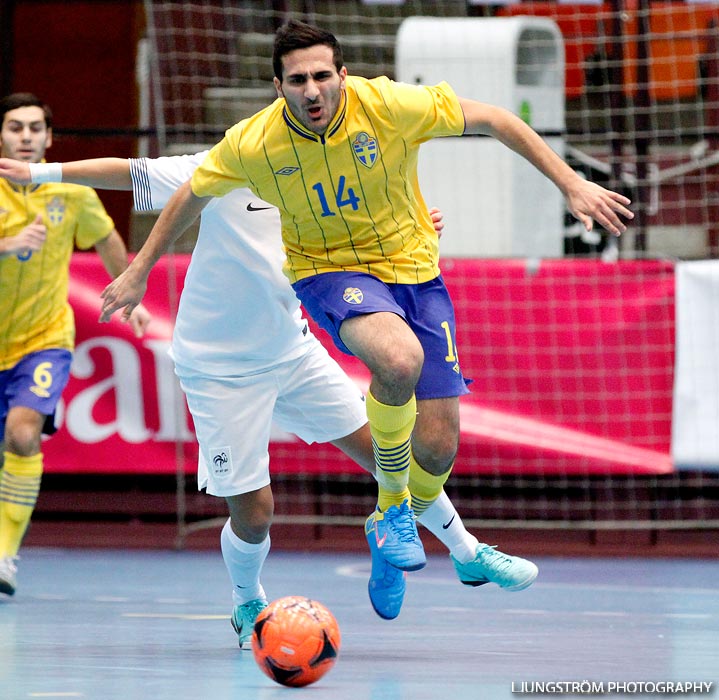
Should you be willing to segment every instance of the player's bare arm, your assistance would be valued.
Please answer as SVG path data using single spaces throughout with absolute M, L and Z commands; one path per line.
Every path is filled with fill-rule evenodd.
M 569 211 L 590 231 L 595 220 L 614 235 L 619 235 L 627 229 L 623 219 L 632 219 L 634 214 L 627 208 L 631 201 L 626 197 L 582 178 L 558 155 L 554 152 L 536 132 L 518 117 L 505 109 L 460 97 L 460 102 L 465 118 L 466 134 L 485 134 L 493 137 L 525 158 L 552 181 L 565 196 Z
M 40 250 L 44 244 L 46 239 L 46 228 L 42 221 L 42 217 L 38 214 L 33 222 L 24 228 L 18 235 L 5 238 L 0 238 L 0 257 L 7 257 L 13 255 L 20 255 Z
M 18 184 L 25 185 L 40 181 L 37 175 L 49 166 L 61 166 L 61 179 L 56 181 L 114 190 L 132 190 L 129 163 L 127 159 L 109 157 L 68 162 L 61 164 L 32 163 L 6 158 L 0 158 L 0 176 Z
M 98 188 L 116 190 L 133 190 L 128 159 L 108 157 L 68 162 L 62 164 L 62 181 L 77 184 Z
M 133 311 L 145 294 L 149 274 L 157 261 L 197 218 L 211 198 L 200 198 L 193 194 L 189 181 L 179 187 L 170 199 L 157 220 L 146 241 L 126 270 L 107 286 L 102 293 L 103 304 L 99 322 L 108 322 L 114 312 L 123 309 L 122 320 L 128 321 Z
M 127 256 L 127 250 L 123 240 L 117 231 L 113 229 L 110 234 L 95 245 L 96 250 L 103 262 L 105 268 L 110 276 L 115 279 L 128 267 Z M 128 320 L 136 337 L 143 337 L 152 318 L 150 312 L 140 303 L 132 312 Z
M 32 163 L 6 158 L 0 158 L 0 176 L 17 184 L 25 185 L 40 181 L 37 176 L 48 166 L 61 166 L 62 177 L 56 181 L 114 190 L 132 190 L 132 185 L 130 174 L 129 163 L 126 159 L 118 158 L 100 158 L 69 162 L 61 164 Z

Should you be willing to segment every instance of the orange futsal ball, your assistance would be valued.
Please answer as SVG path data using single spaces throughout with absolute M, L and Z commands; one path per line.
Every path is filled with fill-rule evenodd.
M 338 623 L 332 613 L 321 603 L 302 596 L 287 596 L 274 601 L 257 616 L 252 637 L 252 648 L 255 659 L 260 668 L 269 678 L 282 685 L 299 687 L 311 684 L 318 680 L 332 668 L 337 660 L 341 639 Z

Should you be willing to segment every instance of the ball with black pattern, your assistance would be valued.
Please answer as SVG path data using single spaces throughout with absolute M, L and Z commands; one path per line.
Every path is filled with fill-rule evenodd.
M 307 597 L 287 596 L 274 601 L 257 616 L 252 637 L 253 654 L 261 670 L 274 681 L 285 686 L 305 686 L 315 682 L 325 675 L 334 665 L 338 656 L 341 640 L 340 630 L 334 615 L 322 604 Z

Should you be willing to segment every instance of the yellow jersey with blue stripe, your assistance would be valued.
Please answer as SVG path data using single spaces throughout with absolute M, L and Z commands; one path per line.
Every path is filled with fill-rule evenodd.
M 50 348 L 74 349 L 75 328 L 73 314 L 68 301 L 69 265 L 74 246 L 85 250 L 109 235 L 115 226 L 94 190 L 79 185 L 46 183 L 21 187 L 0 179 L 0 237 L 16 236 L 40 214 L 47 231 L 46 241 L 41 249 L 28 256 L 7 256 L 0 258 L 0 370 L 9 369 L 29 353 Z
M 221 196 L 238 187 L 249 187 L 258 197 L 277 206 L 281 214 L 283 240 L 287 255 L 285 271 L 291 282 L 325 272 L 356 271 L 369 273 L 388 283 L 419 284 L 435 278 L 439 273 L 438 239 L 418 186 L 417 163 L 420 143 L 436 137 L 461 135 L 464 130 L 464 116 L 457 97 L 449 85 L 419 86 L 397 83 L 383 77 L 370 80 L 350 76 L 341 97 L 339 108 L 322 137 L 309 131 L 292 115 L 283 99 L 229 129 L 192 176 L 192 190 L 196 196 Z

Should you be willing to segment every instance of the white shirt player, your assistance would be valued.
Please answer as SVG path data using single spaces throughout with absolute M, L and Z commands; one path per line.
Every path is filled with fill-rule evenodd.
M 192 416 L 199 446 L 198 487 L 216 496 L 227 497 L 259 489 L 270 483 L 268 443 L 272 423 L 284 431 L 296 434 L 307 443 L 331 442 L 351 435 L 367 422 L 361 391 L 333 360 L 311 331 L 302 315 L 298 299 L 281 269 L 284 258 L 279 211 L 245 189 L 238 189 L 223 197 L 211 200 L 201 213 L 199 234 L 185 278 L 171 345 L 171 355 Z M 135 207 L 141 211 L 162 208 L 177 188 L 187 181 L 206 153 L 191 155 L 129 160 Z
M 295 294 L 281 270 L 284 259 L 280 233 L 280 217 L 277 209 L 256 197 L 247 189 L 237 189 L 225 197 L 214 199 L 202 211 L 198 237 L 187 272 L 172 341 L 171 354 L 178 365 L 208 375 L 238 375 L 258 372 L 280 363 L 295 359 L 307 352 L 313 340 Z M 135 209 L 141 210 L 162 209 L 176 189 L 190 178 L 195 169 L 204 159 L 206 152 L 196 154 L 170 157 L 130 159 Z

